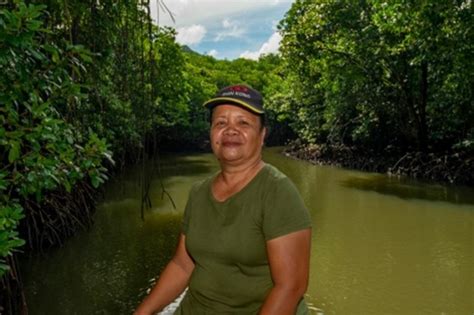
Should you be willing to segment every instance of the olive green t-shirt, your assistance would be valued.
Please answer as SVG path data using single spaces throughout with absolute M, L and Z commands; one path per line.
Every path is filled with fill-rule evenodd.
M 195 263 L 195 268 L 191 276 L 188 292 L 174 314 L 257 314 L 273 285 L 266 252 L 266 241 L 296 231 L 311 227 L 310 217 L 299 193 L 289 178 L 271 165 L 266 164 L 252 180 L 241 190 L 223 202 L 217 201 L 213 196 L 211 190 L 212 177 L 193 185 L 185 210 L 183 221 L 183 232 L 186 236 L 186 247 Z M 302 299 L 298 306 L 297 314 L 307 314 L 308 310 Z

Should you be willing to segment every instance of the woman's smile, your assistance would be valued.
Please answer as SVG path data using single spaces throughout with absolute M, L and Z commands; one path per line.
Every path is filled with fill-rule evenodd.
M 256 115 L 238 106 L 225 104 L 217 106 L 213 111 L 210 137 L 213 151 L 220 162 L 224 164 L 235 164 L 244 165 L 248 163 L 252 164 L 256 160 L 260 159 L 265 132 L 261 125 L 260 118 Z
M 243 144 L 239 141 L 228 140 L 224 140 L 223 142 L 222 140 L 222 145 L 226 147 L 236 147 L 241 145 Z

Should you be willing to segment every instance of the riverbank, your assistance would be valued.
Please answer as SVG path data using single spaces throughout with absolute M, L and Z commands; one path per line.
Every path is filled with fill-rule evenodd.
M 285 155 L 295 158 L 308 161 L 314 164 L 321 165 L 329 165 L 371 172 L 385 173 L 394 176 L 400 177 L 405 176 L 421 180 L 430 181 L 442 182 L 459 185 L 474 186 L 474 158 L 473 154 L 465 151 L 455 152 L 433 152 L 429 153 L 419 152 L 400 152 L 394 148 L 388 148 L 383 152 L 379 152 L 363 150 L 354 147 L 340 146 L 333 146 L 324 144 L 320 145 L 307 145 L 303 144 L 298 141 L 294 141 L 288 145 L 284 152 Z

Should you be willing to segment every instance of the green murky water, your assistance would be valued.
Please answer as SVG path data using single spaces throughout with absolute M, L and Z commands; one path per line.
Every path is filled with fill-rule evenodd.
M 306 300 L 319 310 L 313 313 L 334 314 L 474 314 L 474 188 L 452 187 L 392 179 L 382 175 L 316 166 L 279 155 L 277 148 L 265 150 L 264 159 L 290 176 L 299 189 L 312 213 L 314 224 L 310 284 Z M 175 211 L 166 196 L 162 197 L 161 185 L 157 173 L 151 187 L 152 210 L 146 210 L 146 219 L 143 223 L 140 218 L 140 203 L 139 168 L 128 170 L 107 186 L 105 199 L 98 207 L 93 228 L 69 240 L 64 247 L 22 260 L 22 268 L 30 314 L 130 314 L 147 285 L 147 281 L 157 275 L 174 251 L 182 213 L 191 184 L 217 171 L 218 166 L 210 154 L 164 156 L 161 169 L 164 184 L 176 204 Z

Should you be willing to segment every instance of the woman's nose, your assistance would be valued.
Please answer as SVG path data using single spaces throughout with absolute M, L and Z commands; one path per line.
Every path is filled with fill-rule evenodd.
M 233 135 L 237 133 L 238 131 L 233 124 L 229 124 L 226 129 L 225 132 L 225 134 L 229 135 Z

